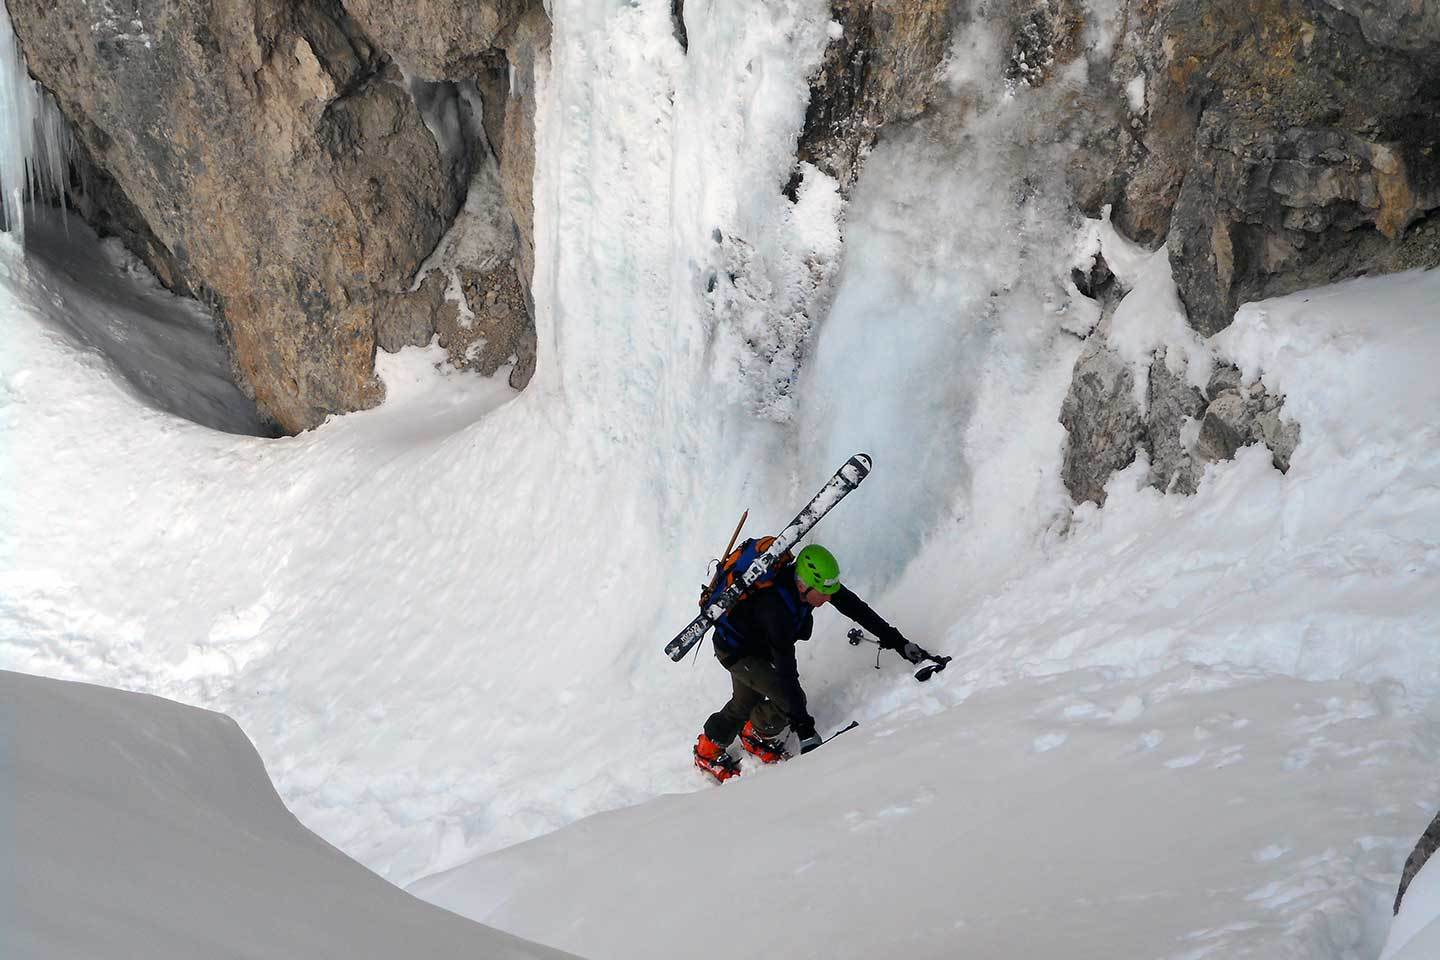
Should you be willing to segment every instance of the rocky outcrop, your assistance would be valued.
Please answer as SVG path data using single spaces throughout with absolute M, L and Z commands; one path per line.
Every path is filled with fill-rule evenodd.
M 1232 459 L 1240 447 L 1260 442 L 1270 449 L 1275 467 L 1283 473 L 1288 472 L 1291 457 L 1300 440 L 1299 424 L 1282 418 L 1283 398 L 1268 393 L 1262 383 L 1245 386 L 1236 367 L 1224 366 L 1212 376 L 1206 392 L 1210 401 L 1205 408 L 1197 440 L 1197 450 L 1201 457 L 1210 462 Z
M 1166 243 L 1174 277 L 1190 326 L 1206 337 L 1229 325 L 1239 304 L 1359 275 L 1440 264 L 1440 46 L 1440 8 L 1395 0 L 1261 0 L 1249 4 L 1162 0 L 1123 5 L 1114 24 L 1116 43 L 1091 49 L 1088 84 L 1075 96 L 1090 107 L 1091 127 L 1076 136 L 1071 184 L 1076 204 L 1094 216 L 1108 203 L 1119 232 L 1152 247 Z M 1062 418 L 1069 431 L 1064 479 L 1075 501 L 1103 502 L 1104 480 L 1143 448 L 1151 459 L 1150 484 L 1174 492 L 1193 492 L 1207 462 L 1231 458 L 1243 445 L 1265 443 L 1278 470 L 1286 471 L 1300 438 L 1299 426 L 1283 416 L 1283 400 L 1259 384 L 1243 385 L 1235 368 L 1221 368 L 1202 393 L 1169 372 L 1162 356 L 1128 371 L 1132 381 L 1149 376 L 1143 404 L 1125 398 L 1125 391 L 1096 392 L 1097 370 L 1103 366 L 1111 383 L 1125 375 L 1092 343 L 1080 360 Z M 1065 46 L 1040 42 L 1064 26 L 1063 8 L 1046 0 L 1011 65 L 1017 82 L 1047 82 L 1049 52 Z
M 1117 51 L 1112 67 L 1116 79 L 1132 73 L 1143 87 L 1145 104 L 1117 134 L 1117 166 L 1104 198 L 1114 204 L 1114 222 L 1128 236 L 1149 244 L 1167 237 L 1174 274 L 1193 327 L 1207 335 L 1229 325 L 1239 304 L 1350 276 L 1440 263 L 1440 244 L 1430 213 L 1440 207 L 1440 156 L 1432 149 L 1440 132 L 1440 37 L 1434 5 L 1366 0 L 1266 0 L 1248 4 L 1175 0 L 1127 6 L 1128 42 Z
M 455 80 L 473 77 L 492 68 L 496 51 L 505 49 L 507 36 L 513 34 L 520 20 L 541 6 L 534 0 L 488 0 L 481 2 L 462 0 L 439 0 L 418 4 L 397 4 L 380 0 L 346 0 L 345 9 L 370 35 L 383 39 L 388 52 L 411 75 L 430 81 Z
M 535 67 L 548 54 L 551 28 L 541 0 L 438 0 L 415 7 L 395 5 L 381 0 L 350 0 L 345 7 L 372 35 L 383 38 L 388 52 L 412 75 L 429 81 L 474 85 L 482 102 L 484 136 L 499 166 L 499 185 L 517 233 L 516 269 L 527 298 L 533 271 L 533 175 L 534 171 Z
M 1196 491 L 1203 466 L 1192 454 L 1183 435 L 1186 424 L 1199 419 L 1206 409 L 1206 397 L 1180 374 L 1170 371 L 1165 351 L 1161 351 L 1150 364 L 1147 384 L 1146 427 L 1142 441 L 1149 453 L 1150 467 L 1149 484 L 1165 492 L 1191 494 Z
M 316 425 L 328 414 L 369 406 L 382 392 L 372 373 L 377 312 L 386 300 L 402 296 L 462 202 L 471 162 L 464 145 L 437 144 L 397 68 L 335 0 L 257 6 L 249 0 L 143 5 L 123 13 L 108 5 L 12 0 L 10 9 L 32 71 L 57 97 L 95 165 L 111 178 L 166 253 L 156 259 L 171 262 L 188 289 L 208 289 L 223 312 L 234 358 L 262 410 L 290 430 Z
M 1398 914 L 1404 895 L 1410 884 L 1436 850 L 1440 848 L 1440 814 L 1438 812 L 1416 843 L 1404 866 L 1393 906 L 1393 913 Z
M 1182 187 L 1172 222 L 1170 246 L 1176 279 L 1195 329 L 1208 335 L 1228 326 L 1238 305 L 1352 275 L 1386 270 L 1413 258 L 1428 266 L 1440 252 L 1432 231 L 1406 233 L 1415 221 L 1440 204 L 1440 176 L 1431 177 L 1430 161 L 1398 142 L 1381 143 L 1330 128 L 1236 131 L 1231 114 L 1219 110 L 1206 113 L 1197 138 L 1197 157 Z
M 529 305 L 533 98 L 526 95 L 529 73 L 549 38 L 540 0 L 494 0 L 400 9 L 377 3 L 310 0 L 278 5 L 265 0 L 165 0 L 132 7 L 11 0 L 12 16 L 33 74 L 57 96 L 82 145 L 78 162 L 91 184 L 81 209 L 104 230 L 120 235 L 175 290 L 202 295 L 216 307 L 240 378 L 264 412 L 290 431 L 314 426 L 330 414 L 366 407 L 382 396 L 372 371 L 375 346 L 417 342 L 439 332 L 466 365 L 493 369 L 497 352 L 518 361 L 516 376 L 533 366 L 533 325 Z M 480 186 L 507 209 L 507 276 L 490 261 L 453 265 L 468 271 L 464 283 L 415 282 L 417 270 L 448 231 L 486 163 L 498 173 Z
M 1059 419 L 1069 433 L 1062 468 L 1062 478 L 1076 503 L 1090 501 L 1103 506 L 1106 498 L 1104 487 L 1113 473 L 1132 464 L 1145 431 L 1145 423 L 1134 394 L 1134 377 L 1129 365 L 1097 336 L 1087 343 L 1075 366 L 1070 390 L 1063 403 Z
M 1136 370 L 1098 335 L 1091 337 L 1075 365 L 1071 385 L 1059 416 L 1068 433 L 1061 478 L 1075 503 L 1088 501 L 1104 506 L 1104 488 L 1113 473 L 1131 465 L 1143 449 L 1150 464 L 1147 484 L 1166 493 L 1193 494 L 1198 488 L 1205 464 L 1233 458 L 1241 447 L 1260 442 L 1270 449 L 1274 466 L 1284 473 L 1300 440 L 1299 425 L 1282 417 L 1283 398 L 1267 392 L 1263 384 L 1243 385 L 1237 368 L 1224 364 L 1212 376 L 1203 394 L 1181 375 L 1171 371 L 1163 349 L 1139 372 L 1147 378 L 1143 409 L 1135 393 Z
M 831 0 L 832 38 L 821 65 L 810 81 L 810 98 L 803 129 L 797 148 L 797 161 L 808 162 L 836 179 L 846 192 L 858 176 L 865 155 L 887 123 L 913 118 L 923 111 L 935 87 L 950 31 L 961 5 L 955 0 Z M 798 173 L 789 188 L 792 195 L 800 180 Z

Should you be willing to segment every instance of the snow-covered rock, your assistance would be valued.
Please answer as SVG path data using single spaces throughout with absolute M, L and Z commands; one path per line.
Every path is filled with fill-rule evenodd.
M 1138 444 L 1144 433 L 1144 419 L 1134 396 L 1134 372 L 1122 357 L 1098 337 L 1091 340 L 1076 362 L 1070 389 L 1061 408 L 1059 418 L 1068 435 L 1063 472 L 1067 488 L 1076 502 L 1092 501 L 1104 505 L 1105 485 L 1112 474 L 1134 461 Z

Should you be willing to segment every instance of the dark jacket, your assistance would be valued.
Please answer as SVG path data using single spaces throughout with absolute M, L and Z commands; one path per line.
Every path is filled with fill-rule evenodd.
M 716 655 L 727 668 L 743 657 L 756 656 L 772 662 L 783 680 L 792 687 L 793 700 L 803 706 L 807 700 L 799 684 L 795 648 L 797 641 L 810 639 L 813 629 L 813 609 L 800 595 L 792 564 L 778 570 L 772 586 L 747 595 L 717 622 L 714 645 Z M 840 613 L 875 635 L 883 647 L 898 649 L 906 643 L 905 638 L 844 585 L 832 596 L 831 605 Z M 792 718 L 798 721 L 808 717 Z

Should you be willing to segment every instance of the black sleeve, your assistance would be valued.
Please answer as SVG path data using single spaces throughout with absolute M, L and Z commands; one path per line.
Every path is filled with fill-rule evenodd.
M 832 597 L 831 602 L 836 610 L 876 636 L 882 647 L 889 649 L 898 649 L 904 646 L 907 640 L 901 633 L 882 618 L 855 594 L 842 585 Z

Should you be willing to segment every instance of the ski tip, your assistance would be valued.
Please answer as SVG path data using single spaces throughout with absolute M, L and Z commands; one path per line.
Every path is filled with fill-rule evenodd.
M 853 463 L 862 468 L 864 472 L 868 473 L 872 467 L 872 461 L 870 456 L 862 453 L 858 453 L 851 458 Z

